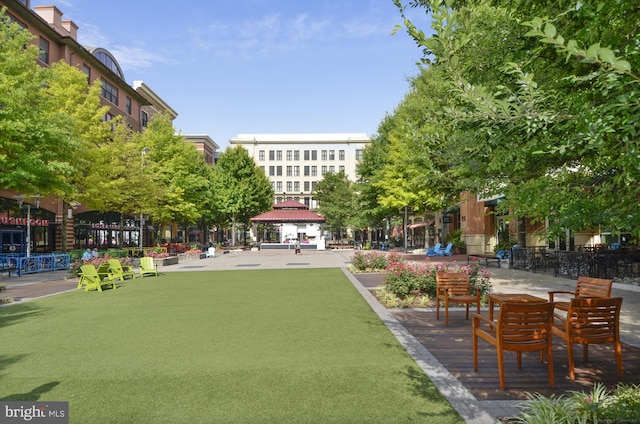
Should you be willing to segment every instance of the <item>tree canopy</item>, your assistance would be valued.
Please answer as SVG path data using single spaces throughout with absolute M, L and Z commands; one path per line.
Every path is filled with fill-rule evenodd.
M 640 75 L 637 68 L 640 63 L 640 10 L 633 0 L 605 0 L 597 3 L 528 1 L 408 1 L 394 0 L 405 20 L 405 28 L 423 50 L 423 77 L 440 87 L 422 100 L 425 115 L 439 115 L 441 124 L 439 150 L 444 156 L 442 172 L 457 181 L 458 189 L 487 194 L 503 194 L 507 200 L 499 205 L 519 216 L 547 222 L 548 233 L 559 233 L 565 229 L 582 230 L 599 227 L 615 231 L 640 233 L 640 215 L 638 211 L 640 159 L 638 133 L 640 122 Z M 414 26 L 406 12 L 409 7 L 423 9 L 432 16 L 432 36 Z M 444 175 L 426 167 L 426 178 Z M 411 168 L 415 157 L 403 161 Z

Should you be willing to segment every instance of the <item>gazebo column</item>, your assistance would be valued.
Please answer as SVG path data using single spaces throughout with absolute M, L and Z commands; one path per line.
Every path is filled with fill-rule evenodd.
M 258 244 L 257 235 L 257 231 L 258 223 L 254 221 L 251 227 L 251 238 L 254 246 L 257 246 Z

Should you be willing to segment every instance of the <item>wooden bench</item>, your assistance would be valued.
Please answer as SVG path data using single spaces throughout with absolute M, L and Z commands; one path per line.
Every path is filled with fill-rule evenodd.
M 476 258 L 476 259 L 485 261 L 485 267 L 489 267 L 489 262 L 496 262 L 498 267 L 500 267 L 500 260 L 509 258 L 509 252 L 505 250 L 501 250 L 493 254 L 468 254 L 467 256 L 468 260 L 468 264 L 470 264 L 472 258 Z

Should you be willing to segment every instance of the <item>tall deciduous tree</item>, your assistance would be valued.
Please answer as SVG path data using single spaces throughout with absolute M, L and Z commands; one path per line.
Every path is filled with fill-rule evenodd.
M 406 18 L 405 27 L 425 53 L 424 62 L 447 77 L 451 88 L 452 105 L 442 111 L 451 124 L 450 147 L 451 157 L 468 187 L 475 191 L 507 195 L 500 207 L 509 208 L 519 216 L 547 220 L 549 233 L 600 227 L 640 234 L 640 215 L 638 208 L 640 162 L 638 133 L 640 129 L 640 76 L 639 9 L 633 0 L 604 0 L 598 3 L 529 1 L 409 1 L 406 7 L 400 0 L 393 0 L 404 15 L 407 6 L 422 7 L 432 12 L 434 35 L 429 37 Z
M 54 64 L 50 69 L 37 65 L 38 49 L 31 41 L 33 36 L 29 32 L 10 20 L 2 10 L 0 16 L 0 186 L 22 192 L 62 195 L 73 191 L 73 177 L 80 167 L 84 147 L 83 134 L 99 122 L 94 119 L 99 110 L 99 100 L 94 89 L 87 90 L 86 76 L 76 69 L 64 64 Z
M 245 149 L 239 145 L 222 152 L 213 171 L 213 207 L 217 214 L 218 223 L 223 226 L 230 223 L 232 227 L 232 243 L 236 243 L 236 233 L 239 224 L 247 225 L 251 217 L 266 211 L 272 206 L 274 194 L 269 181 L 262 170 L 258 167 Z
M 357 197 L 352 183 L 343 171 L 336 173 L 326 173 L 321 181 L 317 183 L 316 189 L 313 195 L 317 199 L 319 212 L 327 219 L 326 223 L 326 227 L 332 231 L 334 238 L 337 234 L 339 239 L 343 231 L 352 225 L 357 214 L 358 207 L 357 202 Z

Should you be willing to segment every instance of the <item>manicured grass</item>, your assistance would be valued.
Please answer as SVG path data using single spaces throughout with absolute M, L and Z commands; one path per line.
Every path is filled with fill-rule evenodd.
M 76 291 L 0 309 L 0 400 L 70 401 L 70 423 L 448 423 L 463 422 L 348 281 L 339 269 L 179 272 L 125 282 L 114 291 L 92 292 Z

